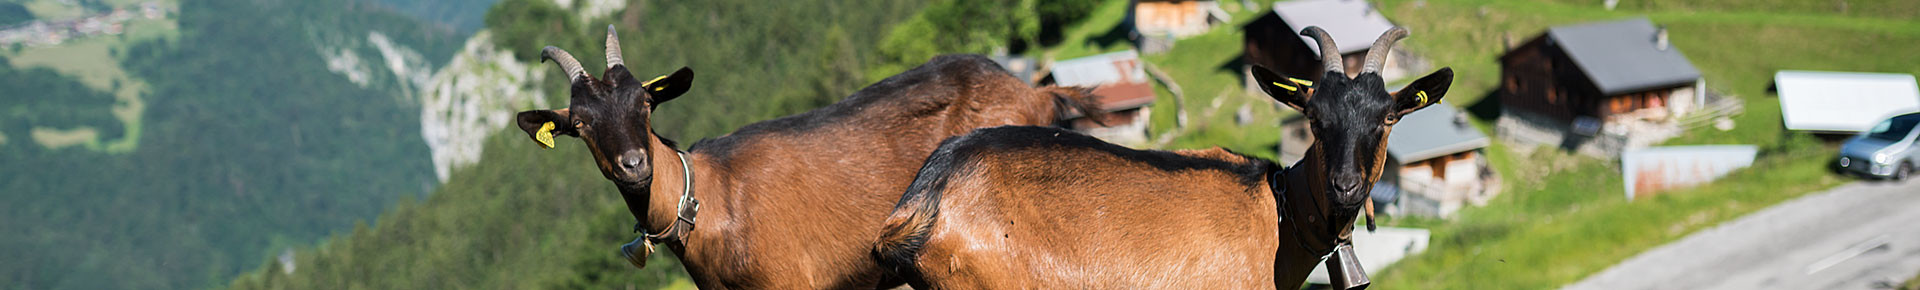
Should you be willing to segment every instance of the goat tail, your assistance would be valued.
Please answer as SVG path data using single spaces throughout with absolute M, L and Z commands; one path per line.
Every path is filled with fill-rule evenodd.
M 874 245 L 873 254 L 883 267 L 894 269 L 906 269 L 913 268 L 914 262 L 927 241 L 939 212 L 940 195 L 937 189 L 913 186 L 882 225 L 882 234 Z
M 1107 125 L 1103 121 L 1108 113 L 1100 104 L 1098 95 L 1094 94 L 1092 88 L 1072 86 L 1046 86 L 1039 89 L 1053 95 L 1058 105 L 1059 119 L 1064 120 L 1077 117 L 1084 117 L 1103 126 Z
M 901 276 L 912 276 L 917 258 L 931 236 L 935 222 L 940 213 L 940 205 L 943 193 L 949 189 L 949 181 L 956 176 L 965 174 L 966 161 L 976 150 L 967 145 L 975 133 L 945 139 L 925 161 L 906 191 L 882 225 L 881 234 L 873 246 L 872 255 L 884 267 L 896 270 Z

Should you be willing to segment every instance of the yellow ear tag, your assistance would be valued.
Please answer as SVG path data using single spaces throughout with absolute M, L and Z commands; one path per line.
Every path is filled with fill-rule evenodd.
M 543 147 L 549 149 L 554 148 L 554 137 L 552 131 L 555 126 L 552 122 L 545 122 L 537 132 L 535 136 L 536 141 Z
M 643 83 L 643 87 L 651 86 L 654 83 L 663 79 L 667 77 L 667 75 L 662 75 L 647 81 Z M 662 91 L 666 87 L 657 87 L 652 90 L 656 91 Z
M 1286 89 L 1290 91 L 1298 91 L 1298 88 L 1291 86 L 1279 83 L 1280 82 L 1272 82 L 1271 84 L 1278 87 Z
M 1416 94 L 1417 99 L 1418 103 L 1423 104 L 1427 103 L 1428 99 L 1428 98 L 1427 94 L 1423 91 L 1417 91 Z
M 1289 81 L 1304 86 L 1310 87 L 1314 85 L 1315 84 L 1311 81 L 1302 79 L 1294 78 L 1289 78 Z

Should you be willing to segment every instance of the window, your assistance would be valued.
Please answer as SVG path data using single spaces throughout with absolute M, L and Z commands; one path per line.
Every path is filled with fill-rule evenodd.
M 1884 121 L 1869 130 L 1868 137 L 1881 140 L 1896 141 L 1904 139 L 1909 132 L 1920 122 L 1920 118 L 1896 118 Z

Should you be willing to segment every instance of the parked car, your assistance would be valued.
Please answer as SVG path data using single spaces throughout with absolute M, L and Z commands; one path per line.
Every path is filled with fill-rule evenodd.
M 1836 162 L 1841 171 L 1873 177 L 1903 180 L 1909 176 L 1920 159 L 1920 150 L 1915 150 L 1916 129 L 1920 123 L 1920 111 L 1891 117 L 1858 136 L 1852 138 L 1842 145 L 1839 157 Z

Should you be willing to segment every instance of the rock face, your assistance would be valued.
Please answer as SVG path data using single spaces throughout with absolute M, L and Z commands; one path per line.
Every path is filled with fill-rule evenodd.
M 483 30 L 473 35 L 445 66 L 437 70 L 418 51 L 396 43 L 380 32 L 371 32 L 363 39 L 341 39 L 318 48 L 319 55 L 327 62 L 329 69 L 361 87 L 392 91 L 396 95 L 419 103 L 421 111 L 420 122 L 422 137 L 430 150 L 436 176 L 440 182 L 446 182 L 454 168 L 479 162 L 483 141 L 492 133 L 511 124 L 515 109 L 547 107 L 545 93 L 535 87 L 545 76 L 538 67 L 514 59 L 511 51 L 496 48 L 491 42 L 491 32 Z M 378 54 L 366 56 L 359 52 L 371 47 Z
M 538 68 L 515 60 L 511 51 L 494 48 L 489 31 L 481 31 L 468 40 L 462 50 L 456 54 L 446 67 L 431 76 L 416 94 L 421 104 L 421 116 L 422 136 L 430 148 L 436 175 L 441 182 L 445 182 L 454 168 L 469 165 L 479 161 L 484 140 L 491 134 L 512 124 L 514 109 L 547 107 L 545 93 L 536 87 L 545 77 Z

